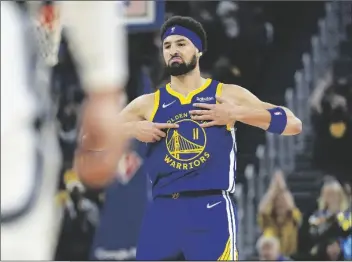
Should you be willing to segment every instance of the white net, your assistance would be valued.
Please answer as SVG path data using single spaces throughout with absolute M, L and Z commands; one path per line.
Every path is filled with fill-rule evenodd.
M 58 56 L 61 38 L 62 27 L 60 18 L 60 14 L 58 6 L 59 5 L 51 4 L 40 5 L 39 9 L 35 8 L 36 9 L 32 15 L 32 19 L 34 23 L 35 30 L 35 34 L 38 41 L 39 49 L 40 54 L 46 64 L 51 67 L 58 63 Z
M 35 82 L 33 86 L 39 101 L 41 101 L 38 106 L 42 115 L 51 120 L 55 114 L 57 107 L 56 99 L 52 95 L 52 69 L 59 61 L 58 56 L 60 45 L 62 28 L 58 6 L 54 4 L 41 1 L 26 1 L 29 17 L 32 23 L 31 24 L 31 31 L 32 29 L 35 42 L 36 42 L 34 46 L 37 48 L 38 56 L 33 62 L 35 62 L 32 79 Z

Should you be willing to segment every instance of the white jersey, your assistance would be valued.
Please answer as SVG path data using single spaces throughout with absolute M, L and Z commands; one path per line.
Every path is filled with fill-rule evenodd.
M 57 183 L 59 164 L 59 153 L 55 136 L 54 123 L 44 125 L 40 134 L 34 127 L 34 122 L 37 116 L 37 109 L 34 95 L 31 89 L 29 75 L 29 51 L 26 45 L 26 37 L 23 22 L 23 18 L 14 4 L 10 2 L 1 2 L 1 259 L 8 260 L 18 259 L 41 260 L 50 259 L 55 246 L 55 236 L 58 230 L 55 209 L 53 201 Z M 38 147 L 38 140 L 42 143 L 45 147 Z
M 44 121 L 42 128 L 38 131 L 33 124 L 37 117 L 38 109 L 37 105 L 45 102 L 40 100 L 32 93 L 33 88 L 29 79 L 29 71 L 27 41 L 25 37 L 23 19 L 17 7 L 11 2 L 1 2 L 1 220 L 1 260 L 52 260 L 56 244 L 59 223 L 58 212 L 54 204 L 54 196 L 56 192 L 61 155 L 57 143 L 56 124 L 49 116 L 49 121 Z M 80 76 L 86 91 L 105 91 L 112 88 L 123 87 L 127 78 L 127 55 L 125 35 L 122 23 L 118 25 L 116 1 L 113 10 L 110 2 L 66 2 L 60 2 L 64 27 L 67 31 L 68 42 L 78 64 Z

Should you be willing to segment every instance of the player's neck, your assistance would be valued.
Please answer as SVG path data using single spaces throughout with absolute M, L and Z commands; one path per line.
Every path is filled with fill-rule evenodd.
M 171 76 L 171 88 L 178 92 L 187 94 L 187 93 L 200 87 L 205 83 L 206 79 L 202 78 L 200 74 L 198 67 L 191 72 L 185 75 L 179 76 Z

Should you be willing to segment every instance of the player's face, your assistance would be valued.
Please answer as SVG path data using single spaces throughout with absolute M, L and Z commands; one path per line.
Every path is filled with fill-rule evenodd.
M 191 41 L 185 37 L 176 35 L 171 35 L 164 40 L 163 47 L 163 54 L 166 66 L 166 69 L 169 74 L 173 76 L 178 76 L 186 74 L 192 71 L 197 66 L 198 60 L 196 54 L 197 50 Z

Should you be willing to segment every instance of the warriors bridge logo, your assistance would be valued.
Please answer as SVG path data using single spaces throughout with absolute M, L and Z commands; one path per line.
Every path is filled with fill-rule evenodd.
M 166 142 L 166 146 L 168 153 L 165 157 L 164 161 L 172 167 L 182 170 L 190 170 L 201 165 L 206 162 L 210 155 L 209 153 L 205 151 L 207 140 L 206 133 L 204 129 L 200 127 L 199 123 L 187 118 L 189 113 L 187 113 L 177 115 L 173 118 L 168 121 L 170 123 L 177 123 L 180 127 L 177 129 L 169 129 L 167 132 Z

